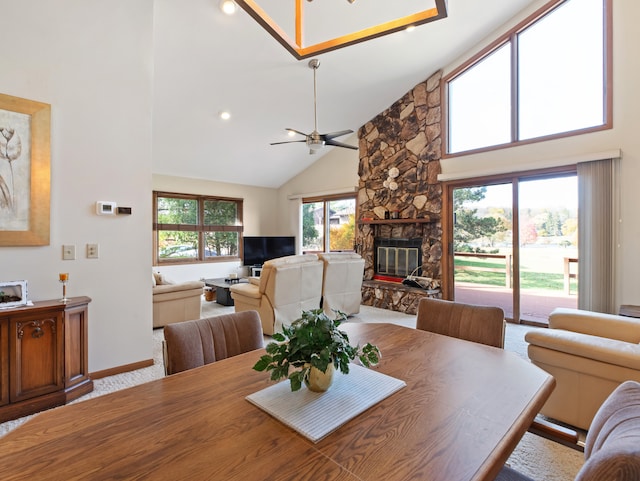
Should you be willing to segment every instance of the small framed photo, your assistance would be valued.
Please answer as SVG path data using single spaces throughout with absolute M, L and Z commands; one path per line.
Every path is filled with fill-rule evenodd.
M 27 281 L 25 280 L 18 281 L 0 282 L 0 308 L 17 307 L 27 305 L 28 299 Z

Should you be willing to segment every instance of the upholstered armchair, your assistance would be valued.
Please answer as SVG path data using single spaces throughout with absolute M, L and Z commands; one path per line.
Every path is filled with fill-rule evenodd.
M 282 325 L 289 325 L 295 320 L 301 317 L 302 311 L 319 308 L 322 294 L 323 262 L 319 260 L 317 255 L 308 254 L 282 257 L 270 260 L 264 263 L 259 278 L 250 278 L 250 282 L 237 284 L 230 287 L 231 296 L 234 300 L 236 313 L 247 310 L 257 310 L 260 316 L 264 334 L 271 335 L 282 330 Z
M 362 297 L 362 285 L 364 270 L 364 259 L 357 253 L 344 252 L 337 253 L 319 253 L 319 257 L 323 262 L 322 306 L 325 313 L 331 318 L 335 317 L 334 311 L 338 310 L 348 315 L 359 314 Z
M 199 319 L 201 316 L 201 301 L 203 293 L 204 283 L 200 281 L 188 281 L 180 283 L 175 283 L 168 280 L 158 273 L 153 273 L 152 279 L 153 293 L 153 328 L 158 328 L 174 322 L 181 322 L 186 320 Z
M 616 387 L 626 380 L 640 381 L 640 319 L 575 309 L 559 308 L 550 313 L 548 329 L 537 329 L 526 334 L 525 339 L 529 344 L 528 355 L 532 362 L 554 376 L 556 383 L 555 389 L 540 412 L 549 417 L 582 429 L 588 429 L 597 410 Z

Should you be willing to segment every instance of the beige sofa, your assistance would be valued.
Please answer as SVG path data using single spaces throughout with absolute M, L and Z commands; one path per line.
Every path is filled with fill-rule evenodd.
M 626 380 L 640 381 L 640 319 L 574 309 L 560 308 L 554 310 L 549 317 L 549 329 L 539 329 L 526 333 L 525 340 L 529 343 L 528 354 L 532 362 L 554 376 L 557 386 L 540 412 L 546 416 L 582 429 L 588 429 L 597 410 L 616 387 Z
M 153 289 L 153 328 L 159 328 L 171 323 L 180 322 L 187 320 L 199 319 L 201 316 L 201 300 L 203 293 L 204 283 L 200 281 L 188 281 L 180 283 L 174 283 L 168 280 L 158 273 L 154 273 L 152 277 Z
M 362 286 L 364 270 L 364 260 L 358 253 L 343 252 L 317 254 L 324 264 L 323 270 L 322 305 L 324 312 L 331 318 L 335 317 L 334 311 L 341 311 L 348 315 L 359 314 L 362 297 Z
M 282 325 L 289 325 L 301 316 L 302 310 L 319 309 L 322 292 L 323 263 L 316 255 L 309 254 L 282 257 L 264 262 L 260 278 L 249 278 L 250 282 L 231 285 L 230 290 L 235 306 L 235 311 L 256 310 L 260 316 L 264 334 L 271 335 L 282 330 Z

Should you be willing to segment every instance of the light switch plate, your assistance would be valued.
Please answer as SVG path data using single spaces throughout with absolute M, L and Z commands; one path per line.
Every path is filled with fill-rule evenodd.
M 99 244 L 87 244 L 86 247 L 86 254 L 87 258 L 92 258 L 96 259 L 99 258 Z
M 63 245 L 63 257 L 62 255 L 63 260 L 75 260 L 75 245 Z

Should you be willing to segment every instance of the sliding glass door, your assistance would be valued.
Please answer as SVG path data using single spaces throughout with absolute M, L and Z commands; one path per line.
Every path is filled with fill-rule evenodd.
M 461 302 L 472 304 L 487 304 L 486 300 L 491 299 L 492 304 L 501 306 L 508 318 L 513 318 L 513 245 L 512 204 L 512 183 L 456 188 L 453 193 L 454 216 L 453 231 L 455 290 L 455 299 Z
M 518 199 L 520 232 L 519 239 L 520 305 L 520 318 L 525 321 L 545 322 L 550 312 L 556 307 L 577 307 L 577 274 L 578 262 L 577 235 L 578 219 L 577 176 L 573 176 L 520 181 Z
M 454 296 L 456 301 L 474 304 L 495 305 L 502 307 L 507 318 L 516 322 L 546 323 L 550 312 L 557 307 L 577 307 L 577 272 L 578 264 L 577 231 L 578 222 L 577 183 L 575 173 L 520 177 L 452 187 L 450 197 L 452 218 Z

